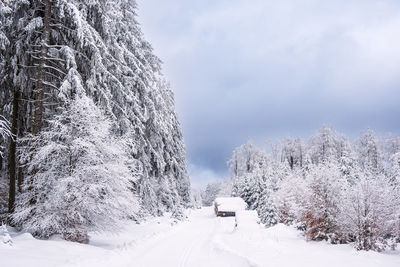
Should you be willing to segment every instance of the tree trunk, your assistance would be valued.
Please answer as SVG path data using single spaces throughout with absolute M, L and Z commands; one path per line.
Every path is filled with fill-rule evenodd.
M 294 167 L 294 157 L 292 156 L 290 156 L 289 160 L 289 164 L 292 171 Z
M 14 87 L 13 100 L 13 106 L 12 119 L 11 130 L 13 137 L 10 142 L 9 151 L 8 170 L 9 168 L 9 195 L 8 212 L 13 214 L 15 205 L 16 183 L 16 150 L 17 134 L 18 126 L 19 108 L 18 103 L 19 105 L 19 90 Z
M 51 8 L 51 0 L 45 0 L 45 7 L 43 23 L 44 23 L 43 28 L 42 40 L 41 46 L 40 57 L 37 76 L 36 85 L 34 107 L 34 114 L 32 128 L 32 134 L 34 135 L 38 134 L 41 130 L 43 122 L 44 105 L 43 100 L 44 102 L 44 92 L 45 88 L 44 84 L 45 74 L 44 68 L 45 68 L 46 59 L 48 52 L 48 47 L 50 35 L 50 30 Z

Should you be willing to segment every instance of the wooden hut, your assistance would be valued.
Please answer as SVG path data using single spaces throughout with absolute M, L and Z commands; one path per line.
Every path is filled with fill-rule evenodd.
M 215 199 L 214 203 L 214 207 L 216 216 L 220 216 L 224 217 L 229 216 L 235 216 L 237 210 L 245 210 L 247 207 L 247 205 L 244 201 L 244 200 L 239 197 L 220 197 Z

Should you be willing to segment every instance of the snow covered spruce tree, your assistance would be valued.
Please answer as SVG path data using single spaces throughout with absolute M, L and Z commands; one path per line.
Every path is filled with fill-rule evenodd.
M 139 193 L 142 211 L 137 215 L 160 214 L 167 210 L 171 211 L 191 205 L 190 186 L 186 168 L 185 149 L 181 130 L 174 108 L 174 100 L 172 91 L 161 73 L 161 61 L 153 54 L 151 46 L 144 38 L 136 18 L 136 2 L 132 0 L 58 1 L 53 0 L 35 1 L 8 0 L 10 22 L 5 28 L 7 35 L 13 37 L 5 54 L 7 63 L 0 80 L 5 93 L 0 100 L 0 106 L 11 107 L 13 93 L 18 93 L 15 116 L 17 120 L 18 136 L 23 137 L 29 134 L 38 135 L 42 130 L 49 131 L 47 120 L 51 120 L 65 104 L 72 99 L 76 92 L 77 83 L 110 120 L 112 124 L 112 135 L 125 140 L 124 147 L 130 162 L 134 162 L 135 169 L 142 174 L 133 186 L 133 191 Z M 25 169 L 19 173 L 28 173 Z
M 132 187 L 133 177 L 126 164 L 127 158 L 123 150 L 110 134 L 110 123 L 88 97 L 84 95 L 77 95 L 64 109 L 62 113 L 56 116 L 48 122 L 49 126 L 28 142 L 35 150 L 25 149 L 21 152 L 25 158 L 31 158 L 28 162 L 28 174 L 23 192 L 19 197 L 13 217 L 14 222 L 41 238 L 46 238 L 54 234 L 61 234 L 65 239 L 80 242 L 88 242 L 87 230 L 102 230 L 112 228 L 117 221 L 137 212 L 137 201 L 129 188 Z
M 275 201 L 274 202 L 272 189 L 269 186 L 265 185 L 261 193 L 257 210 L 261 221 L 267 227 L 269 227 L 275 225 L 279 222 L 279 216 Z

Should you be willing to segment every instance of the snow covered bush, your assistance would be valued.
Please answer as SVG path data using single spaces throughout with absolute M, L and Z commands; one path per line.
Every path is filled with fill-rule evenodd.
M 0 240 L 3 244 L 11 246 L 13 245 L 13 242 L 11 237 L 8 232 L 7 226 L 4 224 L 3 223 L 0 227 Z
M 79 95 L 58 115 L 48 122 L 49 126 L 38 135 L 33 137 L 29 143 L 30 147 L 26 147 L 22 152 L 25 158 L 32 158 L 28 162 L 28 176 L 25 181 L 23 192 L 18 198 L 15 212 L 12 216 L 13 221 L 39 238 L 46 238 L 55 234 L 60 234 L 67 240 L 82 242 L 88 242 L 88 230 L 100 231 L 116 227 L 119 220 L 134 213 L 137 207 L 137 201 L 130 189 L 134 177 L 126 165 L 127 158 L 120 146 L 110 135 L 110 123 L 88 97 L 84 95 Z
M 338 221 L 343 201 L 343 197 L 347 191 L 347 182 L 343 177 L 338 167 L 334 164 L 320 164 L 320 165 L 313 167 L 306 176 L 306 193 L 299 220 L 304 226 L 306 230 L 306 237 L 310 240 L 327 240 L 333 243 L 345 242 L 345 237 L 342 232 L 339 221 Z

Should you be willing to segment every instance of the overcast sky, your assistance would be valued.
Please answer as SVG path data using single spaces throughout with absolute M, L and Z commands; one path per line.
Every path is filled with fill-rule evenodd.
M 251 139 L 258 143 L 287 136 L 301 136 L 307 138 L 325 123 L 354 139 L 362 130 L 370 128 L 381 134 L 400 133 L 400 0 L 338 0 L 332 1 L 318 0 L 138 0 L 139 19 L 146 37 L 152 44 L 156 54 L 164 61 L 164 72 L 171 83 L 176 97 L 176 106 L 183 128 L 192 183 L 198 187 L 215 178 L 224 178 L 227 174 L 226 163 L 235 147 Z

